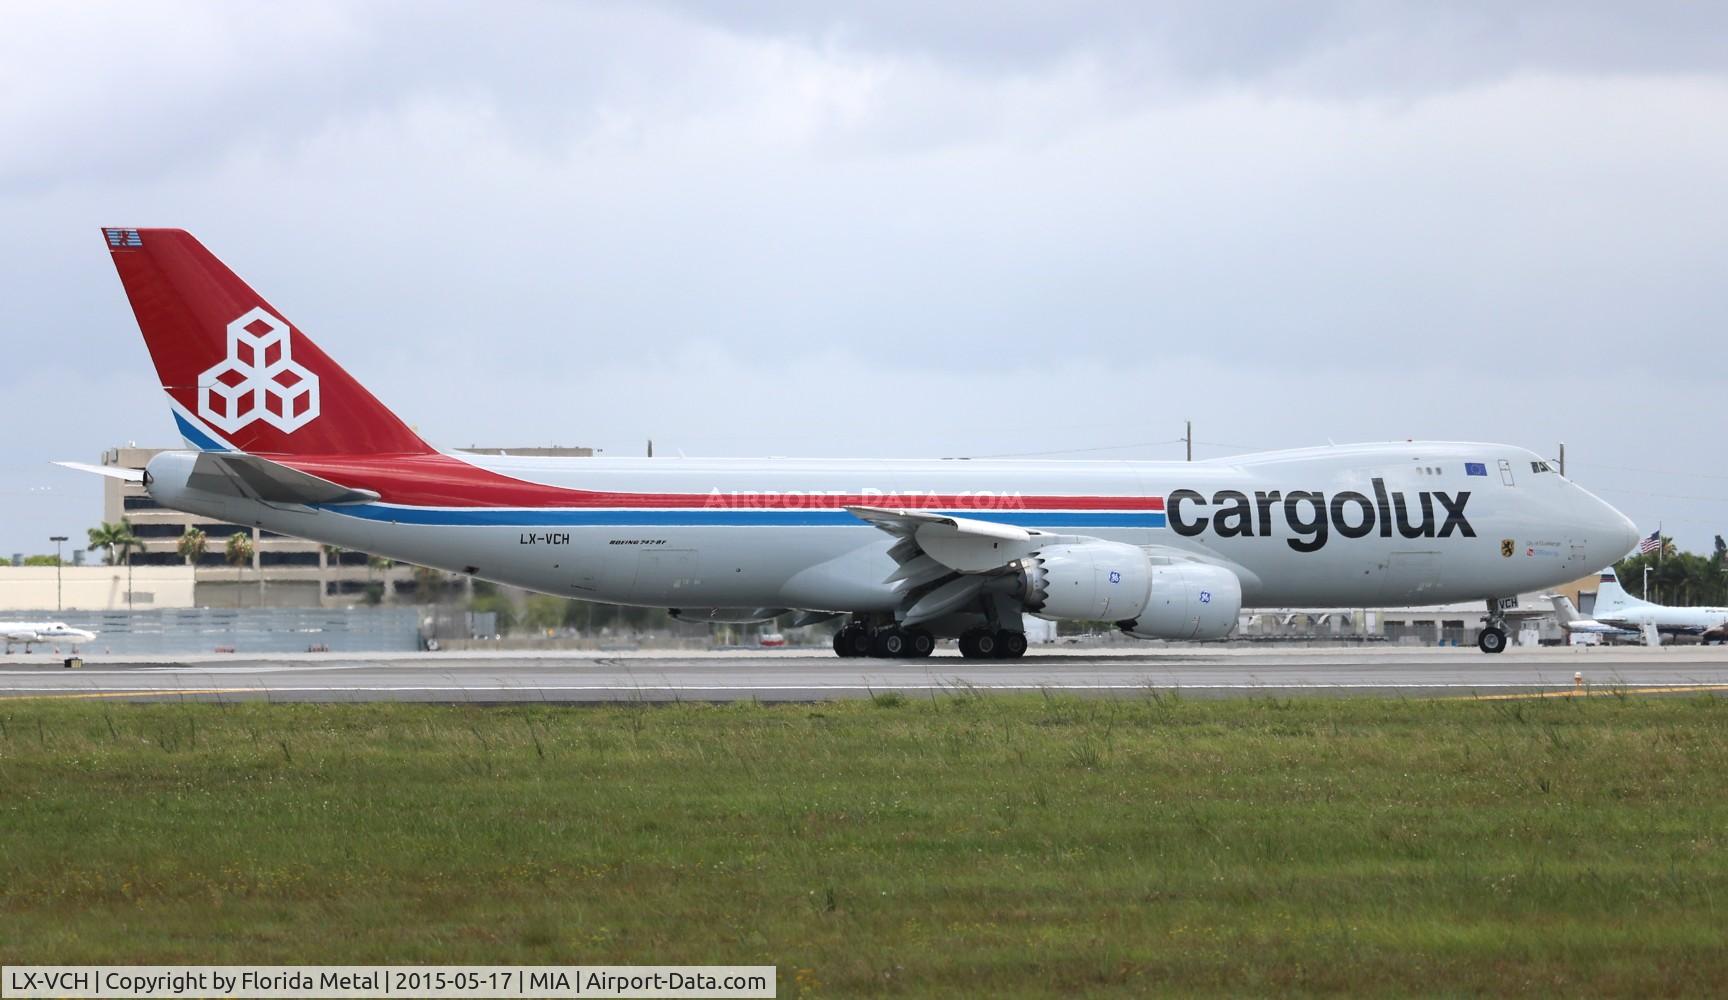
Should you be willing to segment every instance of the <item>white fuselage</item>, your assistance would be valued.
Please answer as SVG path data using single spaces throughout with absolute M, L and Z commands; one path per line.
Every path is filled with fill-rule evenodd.
M 320 507 L 270 504 L 200 491 L 187 482 L 196 452 L 165 452 L 149 464 L 149 492 L 168 507 L 555 594 L 601 602 L 666 607 L 771 607 L 846 612 L 892 612 L 902 595 L 884 580 L 895 570 L 890 537 L 842 509 L 835 497 L 863 495 L 884 508 L 929 510 L 932 497 L 968 497 L 964 516 L 1064 534 L 1169 549 L 1230 569 L 1240 578 L 1244 606 L 1396 606 L 1515 595 L 1572 580 L 1620 558 L 1637 538 L 1629 521 L 1580 487 L 1538 466 L 1535 454 L 1508 446 L 1428 442 L 1310 449 L 1196 463 L 636 459 L 449 456 L 512 480 L 650 499 L 603 509 L 519 508 L 468 505 L 453 487 L 442 503 L 397 503 L 355 463 L 342 485 L 383 493 L 379 502 Z M 1091 498 L 1065 510 L 1049 498 Z M 1147 513 L 1146 499 L 1162 497 L 1163 512 Z
M 1695 634 L 1728 622 L 1728 608 L 1712 607 L 1674 607 L 1651 604 L 1639 604 L 1597 614 L 1597 620 L 1610 627 L 1635 630 L 1651 625 L 1662 632 Z
M 70 626 L 63 622 L 0 622 L 0 635 L 9 650 L 15 644 L 24 644 L 27 651 L 31 645 L 62 642 L 75 646 L 95 639 L 95 632 Z

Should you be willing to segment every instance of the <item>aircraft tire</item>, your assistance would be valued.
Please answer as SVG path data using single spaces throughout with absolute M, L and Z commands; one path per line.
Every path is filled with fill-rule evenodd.
M 998 641 L 996 632 L 986 629 L 976 629 L 963 634 L 959 641 L 962 657 L 976 659 L 990 659 L 997 658 Z
M 1478 639 L 1478 647 L 1484 654 L 1497 654 L 1503 652 L 1507 643 L 1505 630 L 1491 626 L 1482 630 Z
M 896 626 L 879 630 L 873 638 L 871 655 L 880 658 L 906 658 L 910 657 L 911 638 L 907 631 Z
M 927 631 L 922 629 L 908 630 L 909 644 L 907 656 L 911 658 L 922 658 L 930 656 L 934 650 L 936 642 L 935 637 Z
M 1017 659 L 1025 655 L 1028 647 L 1028 643 L 1024 633 L 1010 630 L 1003 630 L 997 633 L 997 659 Z
M 861 627 L 848 625 L 834 635 L 833 647 L 836 654 L 843 658 L 852 658 L 870 655 L 871 649 L 871 640 L 867 631 Z

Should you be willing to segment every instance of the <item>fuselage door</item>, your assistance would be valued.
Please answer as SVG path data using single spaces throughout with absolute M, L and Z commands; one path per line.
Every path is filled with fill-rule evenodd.
M 1500 459 L 1498 464 L 1503 484 L 1507 486 L 1515 486 L 1512 467 L 1510 461 L 1506 459 Z

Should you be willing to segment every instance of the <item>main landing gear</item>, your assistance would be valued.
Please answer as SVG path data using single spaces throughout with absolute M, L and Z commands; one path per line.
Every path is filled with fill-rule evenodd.
M 1014 659 L 1023 656 L 1027 649 L 1027 640 L 1023 632 L 1007 630 L 992 630 L 985 627 L 968 631 L 959 637 L 959 647 L 963 657 L 979 659 Z
M 1497 654 L 1504 651 L 1508 642 L 1503 611 L 1505 603 L 1502 599 L 1489 598 L 1487 602 L 1488 608 L 1485 625 L 1479 634 L 1477 645 L 1480 651 L 1486 654 Z
M 843 658 L 871 657 L 876 658 L 923 658 L 932 654 L 936 642 L 935 637 L 925 629 L 890 626 L 872 630 L 866 625 L 854 622 L 840 629 L 834 636 L 833 647 L 836 654 Z M 1024 632 L 1002 629 L 977 628 L 962 634 L 959 639 L 959 647 L 963 657 L 974 659 L 1016 659 L 1026 654 L 1027 642 Z
M 836 654 L 844 658 L 862 657 L 893 658 L 920 658 L 929 656 L 934 650 L 936 638 L 926 630 L 915 628 L 909 629 L 896 626 L 890 626 L 873 631 L 858 622 L 846 626 L 836 633 L 832 644 Z

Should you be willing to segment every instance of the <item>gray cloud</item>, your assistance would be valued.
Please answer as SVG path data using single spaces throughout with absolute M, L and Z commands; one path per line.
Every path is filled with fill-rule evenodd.
M 1723 311 L 1728 207 L 1715 193 L 1728 162 L 1721 15 L 1707 5 L 1208 5 L 862 5 L 810 14 L 804 5 L 522 6 L 197 4 L 175 9 L 16 7 L 0 48 L 0 133 L 22 139 L 0 145 L 0 309 L 10 359 L 0 392 L 7 425 L 40 428 L 0 455 L 9 520 L 0 550 L 39 550 L 34 538 L 94 521 L 96 489 L 42 464 L 129 439 L 167 441 L 171 431 L 128 310 L 94 230 L 107 223 L 188 227 L 422 429 L 445 444 L 582 441 L 631 450 L 648 434 L 695 454 L 1001 454 L 1168 440 L 1191 415 L 1207 440 L 1259 447 L 1409 435 L 1570 442 L 1579 473 L 1645 523 L 1661 519 L 1688 544 L 1705 544 L 1724 508 L 1694 468 L 1728 410 L 1704 360 Z M 1617 467 L 1670 469 L 1660 480 Z

